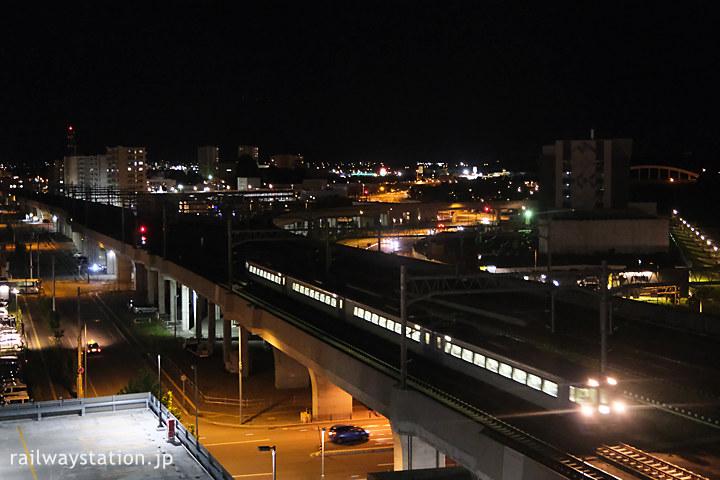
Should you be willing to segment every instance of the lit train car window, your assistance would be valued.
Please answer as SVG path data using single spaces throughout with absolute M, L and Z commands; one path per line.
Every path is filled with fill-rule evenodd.
M 454 356 L 459 358 L 461 357 L 462 349 L 460 346 L 456 345 L 452 345 L 450 353 Z
M 532 388 L 537 390 L 541 390 L 542 383 L 542 379 L 538 376 L 533 374 L 528 374 L 527 385 Z
M 425 344 L 428 345 L 430 344 L 430 337 L 431 339 L 430 333 L 426 332 L 425 335 Z
M 395 326 L 395 322 L 389 319 L 387 321 L 387 326 L 386 328 L 391 331 L 394 331 Z
M 462 359 L 467 362 L 472 363 L 473 357 L 473 353 L 472 351 L 467 349 L 463 349 L 462 352 Z
M 367 321 L 371 321 L 372 313 L 368 311 L 365 311 L 364 314 L 364 319 Z
M 484 368 L 485 366 L 486 357 L 484 355 L 477 353 L 474 354 L 474 359 L 473 363 L 478 366 Z
M 293 283 L 292 289 L 310 298 L 336 308 L 337 305 L 337 300 L 333 294 L 329 294 L 306 286 Z M 356 315 L 360 316 L 363 310 L 356 307 L 354 311 Z M 284 283 L 283 279 L 279 278 L 277 283 Z
M 513 371 L 513 377 L 511 378 L 517 382 L 522 384 L 526 384 L 528 373 L 520 369 L 516 368 Z
M 253 265 L 246 264 L 247 268 L 249 272 L 255 275 L 259 276 L 272 282 L 278 284 L 284 284 L 284 277 L 264 270 Z
M 414 330 L 412 333 L 410 338 L 414 341 L 419 343 L 420 342 L 421 332 L 418 330 Z
M 513 367 L 510 365 L 504 363 L 500 363 L 499 367 L 498 372 L 501 376 L 508 378 L 512 378 L 512 373 Z
M 557 384 L 553 382 L 548 380 L 544 380 L 543 383 L 542 391 L 547 394 L 551 396 L 556 397 L 558 396 L 558 386 Z
M 496 360 L 491 358 L 487 358 L 486 361 L 486 368 L 491 371 L 495 373 L 498 373 L 499 369 L 499 362 Z
M 384 328 L 386 328 L 387 324 L 387 320 L 383 317 L 380 317 L 379 320 L 379 325 Z
M 374 324 L 378 324 L 378 315 L 375 313 L 373 313 L 371 319 L 372 317 L 372 323 Z
M 402 324 L 398 322 L 395 325 L 395 333 L 400 334 L 401 334 L 402 330 Z

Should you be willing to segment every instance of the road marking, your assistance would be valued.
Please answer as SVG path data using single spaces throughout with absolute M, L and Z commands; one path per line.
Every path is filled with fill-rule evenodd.
M 272 472 L 268 472 L 266 473 L 246 474 L 232 475 L 233 478 L 239 478 L 250 477 L 261 476 L 259 475 L 266 476 L 270 476 L 274 474 Z
M 24 297 L 21 297 L 26 309 L 27 314 L 29 321 L 38 349 L 45 371 L 46 375 L 53 397 L 53 399 L 57 399 L 56 390 L 55 392 L 54 386 L 51 380 L 45 359 L 34 324 L 31 313 L 26 300 Z
M 17 427 L 23 444 L 26 455 L 26 457 L 29 461 L 29 465 L 33 475 L 34 479 L 37 480 L 37 476 L 36 473 L 34 469 L 32 458 L 29 453 L 28 448 L 25 441 L 20 425 L 17 426 Z
M 251 443 L 267 441 L 270 441 L 269 437 L 264 439 L 257 439 L 242 441 L 226 442 L 203 444 L 206 447 L 212 446 L 229 445 L 238 444 Z
M 394 466 L 394 463 L 384 463 L 382 464 L 377 464 L 377 466 Z

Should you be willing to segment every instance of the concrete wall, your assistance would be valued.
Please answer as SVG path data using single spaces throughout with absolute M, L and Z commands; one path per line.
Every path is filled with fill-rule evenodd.
M 669 248 L 669 220 L 665 218 L 653 219 L 576 220 L 551 221 L 549 227 L 541 228 L 540 237 L 540 253 L 547 253 L 548 245 L 547 238 L 549 229 L 552 254 L 571 254 L 590 255 L 607 252 L 613 250 L 617 253 L 646 253 L 667 252 Z

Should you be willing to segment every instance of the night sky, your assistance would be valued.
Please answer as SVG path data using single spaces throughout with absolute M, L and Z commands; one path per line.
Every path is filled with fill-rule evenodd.
M 317 2 L 59 2 L 6 7 L 0 18 L 0 163 L 47 162 L 64 155 L 64 135 L 69 124 L 76 129 L 79 154 L 104 153 L 106 145 L 146 146 L 150 161 L 194 161 L 198 145 L 220 145 L 221 160 L 233 160 L 237 144 L 259 145 L 262 158 L 277 153 L 302 153 L 308 160 L 377 161 L 392 165 L 421 161 L 499 162 L 513 169 L 532 165 L 542 146 L 560 138 L 587 138 L 592 127 L 598 137 L 632 137 L 635 141 L 635 163 L 664 163 L 695 168 L 720 166 L 718 78 L 720 16 L 713 2 L 638 2 L 396 1 Z

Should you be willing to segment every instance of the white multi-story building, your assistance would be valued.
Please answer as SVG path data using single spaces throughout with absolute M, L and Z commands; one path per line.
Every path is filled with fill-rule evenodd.
M 107 189 L 115 187 L 111 174 L 111 170 L 107 155 L 72 155 L 64 158 L 63 173 L 63 181 L 64 185 L 67 189 L 78 190 L 86 190 L 90 189 L 94 190 Z

